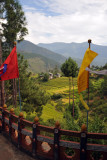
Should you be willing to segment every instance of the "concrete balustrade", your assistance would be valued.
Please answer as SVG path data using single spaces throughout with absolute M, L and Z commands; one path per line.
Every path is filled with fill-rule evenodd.
M 76 131 L 65 130 L 61 129 L 60 124 L 58 121 L 55 123 L 55 127 L 51 127 L 40 125 L 38 117 L 35 117 L 34 122 L 31 122 L 24 119 L 22 111 L 17 117 L 14 113 L 14 109 L 12 108 L 10 109 L 10 113 L 7 109 L 7 106 L 5 105 L 2 107 L 0 107 L 0 133 L 1 133 L 5 136 L 14 144 L 21 150 L 34 157 L 34 158 L 38 158 L 48 160 L 94 160 L 93 156 L 93 152 L 98 153 L 99 155 L 99 160 L 107 160 L 107 134 L 101 133 L 88 133 L 87 130 L 86 126 L 83 124 L 80 132 Z M 105 144 L 103 145 L 99 143 L 99 144 L 90 143 L 89 139 L 94 140 L 101 140 L 105 141 Z M 72 155 L 68 155 L 68 150 L 71 149 L 72 151 Z M 70 137 L 68 138 L 73 140 L 71 141 L 66 139 L 69 139 L 66 137 Z

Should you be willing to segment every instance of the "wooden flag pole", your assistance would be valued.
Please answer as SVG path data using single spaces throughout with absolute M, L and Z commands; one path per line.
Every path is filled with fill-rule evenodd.
M 15 107 L 16 109 L 17 105 L 17 101 L 16 103 L 17 99 L 17 90 L 16 83 L 16 79 L 13 79 L 13 104 Z M 16 41 L 14 41 L 14 48 L 17 44 Z
M 21 100 L 20 87 L 20 81 L 18 77 L 18 85 L 19 93 L 19 97 L 20 109 L 20 113 L 22 109 L 21 106 Z M 17 44 L 17 42 L 14 42 L 15 47 Z M 16 95 L 16 92 L 15 93 Z M 16 101 L 16 98 L 15 99 Z
M 4 86 L 4 81 L 1 81 L 0 86 L 1 84 L 1 95 L 0 100 L 1 98 L 1 104 L 0 105 L 3 107 L 5 103 L 5 99 Z M 1 40 L 1 36 L 0 38 L 0 67 L 2 64 L 2 51 Z M 0 32 L 0 34 L 1 34 L 1 33 Z
M 20 88 L 20 81 L 18 77 L 18 84 L 19 92 L 19 96 L 20 108 L 20 113 L 22 111 L 21 106 L 21 101 Z
M 89 71 L 88 73 L 88 107 L 89 105 Z M 88 130 L 88 109 L 87 111 L 87 132 Z M 91 39 L 88 40 L 89 45 L 89 49 L 90 49 Z M 88 67 L 90 68 L 90 64 Z

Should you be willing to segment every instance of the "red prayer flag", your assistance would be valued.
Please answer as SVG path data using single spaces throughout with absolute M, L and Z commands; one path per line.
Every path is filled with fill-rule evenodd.
M 0 79 L 1 77 L 0 81 L 3 81 L 11 79 L 18 78 L 19 76 L 18 64 L 17 57 L 16 46 L 15 46 L 8 57 L 7 58 L 0 68 Z

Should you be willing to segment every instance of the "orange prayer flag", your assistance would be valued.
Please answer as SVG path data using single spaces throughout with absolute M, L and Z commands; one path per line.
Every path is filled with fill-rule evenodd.
M 87 68 L 85 67 L 88 67 L 93 60 L 98 54 L 97 53 L 93 51 L 88 48 L 86 51 L 82 62 L 78 76 L 78 82 L 77 80 L 78 86 L 78 91 L 79 93 L 87 89 L 88 87 L 88 71 L 84 70 Z

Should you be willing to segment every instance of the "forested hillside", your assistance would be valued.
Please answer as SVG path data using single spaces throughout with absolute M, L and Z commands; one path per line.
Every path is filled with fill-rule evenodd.
M 35 73 L 46 72 L 47 72 L 52 69 L 53 69 L 56 65 L 59 69 L 61 65 L 66 59 L 65 57 L 61 55 L 51 51 L 42 47 L 40 47 L 28 41 L 23 41 L 17 44 L 17 48 L 18 52 L 22 55 L 24 55 L 24 58 L 28 60 L 29 68 L 30 71 Z
M 47 72 L 50 70 L 54 69 L 56 65 L 59 69 L 60 67 L 60 63 L 57 62 L 51 59 L 45 57 L 41 55 L 34 53 L 36 54 L 32 53 L 25 53 L 21 52 L 21 56 L 22 54 L 26 60 L 27 58 L 28 64 L 28 70 L 32 72 L 32 73 L 36 73 Z

